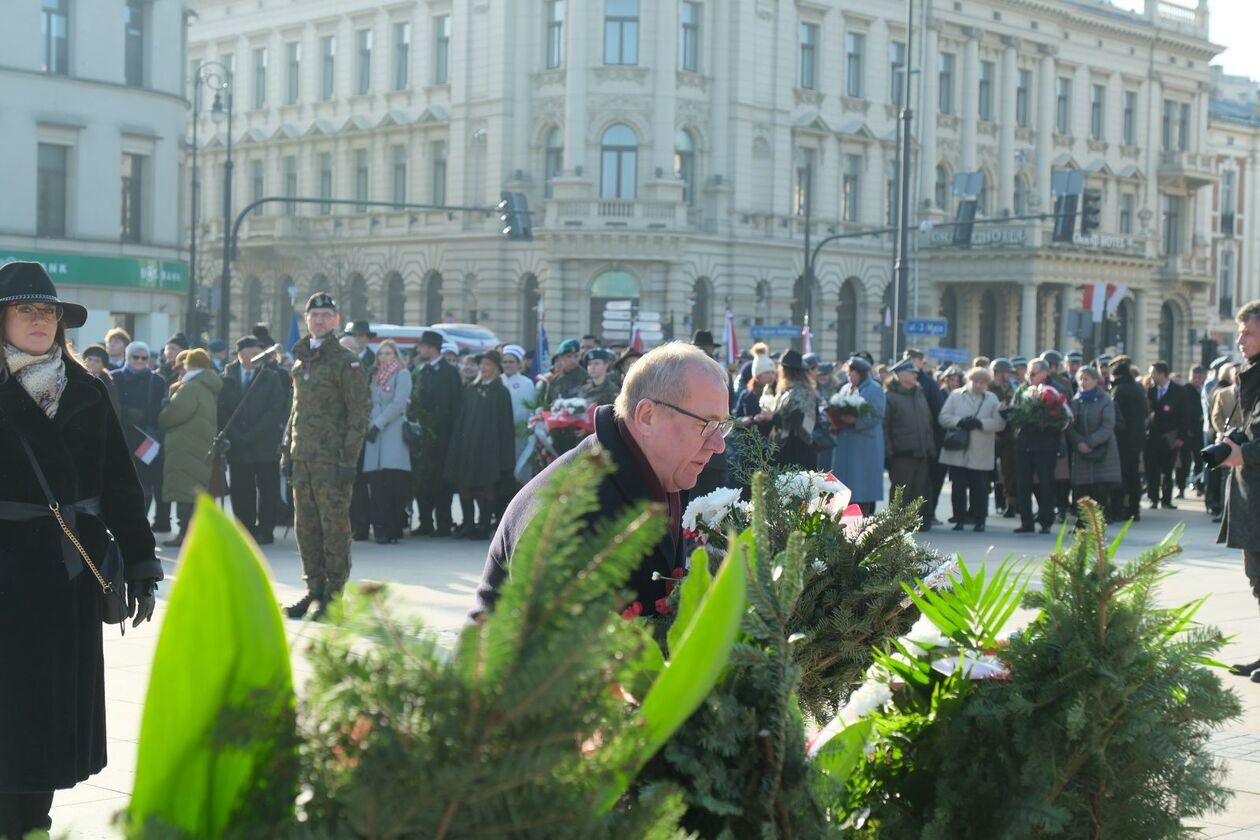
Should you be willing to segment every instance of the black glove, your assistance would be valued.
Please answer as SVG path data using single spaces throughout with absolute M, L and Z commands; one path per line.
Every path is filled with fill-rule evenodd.
M 964 418 L 959 424 L 959 428 L 969 430 L 977 430 L 983 428 L 983 423 L 973 416 L 968 418 Z
M 231 443 L 227 438 L 223 438 L 218 441 L 219 453 L 225 460 L 231 449 Z
M 355 478 L 357 474 L 357 468 L 354 466 L 349 466 L 337 465 L 335 469 L 334 479 L 336 483 L 341 484 L 352 482 Z
M 281 461 L 281 473 L 287 480 L 291 482 L 293 477 L 293 465 L 291 460 L 285 459 Z
M 155 609 L 155 594 L 158 583 L 157 579 L 147 578 L 149 579 L 127 582 L 127 597 L 128 617 L 134 616 L 133 629 L 143 622 L 151 620 Z
M 366 433 L 366 440 L 370 443 L 374 443 L 378 438 L 380 434 L 380 429 L 375 426 L 370 426 Z

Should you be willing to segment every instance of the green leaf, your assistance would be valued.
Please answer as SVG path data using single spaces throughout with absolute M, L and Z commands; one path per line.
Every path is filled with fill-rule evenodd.
M 670 651 L 674 650 L 679 643 L 684 630 L 689 626 L 696 611 L 710 587 L 712 579 L 709 569 L 709 559 L 707 551 L 703 548 L 697 548 L 692 555 L 689 571 L 681 585 L 679 605 L 677 614 L 668 634 L 668 644 Z
M 745 607 L 746 572 L 742 555 L 733 552 L 727 558 L 671 647 L 671 659 L 646 696 L 640 709 L 641 725 L 632 740 L 624 739 L 611 746 L 614 754 L 623 753 L 622 771 L 610 786 L 600 808 L 601 813 L 608 812 L 629 786 L 639 771 L 701 704 L 717 682 L 728 660 L 739 630 Z
M 834 781 L 843 784 L 848 779 L 865 755 L 865 746 L 874 728 L 874 720 L 867 718 L 856 722 L 838 733 L 822 748 L 814 759 L 814 764 Z
M 291 813 L 295 787 L 290 783 L 295 736 L 293 691 L 289 652 L 277 603 L 263 564 L 238 525 L 203 495 L 198 502 L 155 654 L 144 711 L 134 789 L 126 817 L 134 830 L 157 823 L 199 837 L 221 837 L 228 830 L 282 820 Z

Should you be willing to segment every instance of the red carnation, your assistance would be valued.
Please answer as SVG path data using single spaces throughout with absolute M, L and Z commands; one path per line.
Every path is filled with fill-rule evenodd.
M 643 607 L 640 601 L 636 600 L 629 605 L 626 609 L 621 612 L 621 617 L 626 620 L 632 620 L 641 615 L 643 611 Z
M 655 603 L 655 610 L 658 615 L 669 615 L 672 611 L 672 607 L 667 596 L 662 598 L 657 599 Z

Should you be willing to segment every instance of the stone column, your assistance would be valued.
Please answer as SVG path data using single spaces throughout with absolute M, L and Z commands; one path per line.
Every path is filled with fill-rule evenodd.
M 998 111 L 999 116 L 998 133 L 998 198 L 995 209 L 1008 208 L 1014 213 L 1014 173 L 1015 157 L 1016 96 L 1018 81 L 1018 71 L 1017 58 L 1019 39 L 1009 36 L 1003 36 L 1002 41 L 1004 48 L 999 78 Z
M 962 93 L 961 100 L 961 133 L 960 137 L 961 167 L 964 172 L 976 171 L 976 140 L 978 116 L 978 94 L 979 60 L 978 54 L 979 30 L 965 26 L 963 31 L 966 38 L 964 50 Z
M 565 65 L 565 113 L 563 170 L 568 174 L 576 175 L 579 169 L 585 170 L 586 160 L 586 134 L 588 127 L 587 101 L 588 45 L 591 41 L 589 3 L 566 3 L 567 22 Z
M 938 161 L 936 142 L 936 122 L 939 109 L 939 63 L 938 30 L 932 24 L 924 32 L 923 58 L 921 66 L 922 93 L 921 102 L 915 104 L 920 128 L 920 184 L 919 195 L 924 200 L 934 203 L 935 187 L 935 174 Z M 912 56 L 909 63 L 915 63 Z
M 1154 361 L 1153 356 L 1149 350 L 1149 326 L 1147 310 L 1147 292 L 1143 289 L 1133 289 L 1134 336 L 1133 347 L 1126 347 L 1127 353 L 1139 367 L 1145 369 L 1149 360 Z
M 1051 197 L 1051 169 L 1054 151 L 1055 87 L 1056 83 L 1055 62 L 1054 58 L 1057 48 L 1044 44 L 1039 46 L 1042 56 L 1040 61 L 1037 94 L 1038 103 L 1037 114 L 1036 190 L 1041 200 L 1043 208 L 1050 209 L 1054 207 Z
M 658 0 L 656 7 L 656 41 L 653 59 L 654 67 L 652 160 L 654 169 L 659 169 L 663 177 L 672 177 L 674 172 L 674 147 L 678 57 L 677 50 L 679 37 L 676 31 L 679 19 L 679 0 Z M 580 5 L 571 2 L 568 6 Z
M 1036 354 L 1037 300 L 1037 285 L 1029 279 L 1021 287 L 1019 330 L 1019 354 L 1029 359 L 1033 358 Z
M 1145 172 L 1146 176 L 1144 205 L 1154 214 L 1151 221 L 1151 234 L 1153 239 L 1158 240 L 1162 235 L 1162 221 L 1158 187 L 1158 169 L 1162 150 L 1161 123 L 1162 99 L 1162 87 L 1160 75 L 1156 71 L 1144 84 L 1144 89 L 1139 96 L 1140 106 L 1145 111 L 1146 129 Z
M 713 19 L 714 43 L 718 48 L 706 50 L 702 42 L 702 59 L 712 56 L 711 66 L 706 68 L 712 80 L 711 118 L 712 124 L 710 132 L 712 148 L 711 167 L 713 175 L 719 175 L 729 181 L 731 174 L 729 145 L 731 129 L 729 125 L 731 78 L 735 70 L 730 61 L 730 53 L 725 46 L 730 43 L 732 10 L 731 4 L 713 4 L 707 10 Z

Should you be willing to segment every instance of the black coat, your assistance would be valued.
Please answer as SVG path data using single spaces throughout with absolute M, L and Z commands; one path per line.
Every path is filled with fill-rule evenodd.
M 1187 403 L 1196 398 L 1189 387 L 1169 382 L 1163 398 L 1159 399 L 1157 389 L 1153 386 L 1148 389 L 1147 399 L 1151 409 L 1151 418 L 1148 430 L 1148 439 L 1153 440 L 1163 438 L 1172 432 L 1181 441 L 1190 440 L 1191 409 Z
M 620 518 L 627 508 L 651 498 L 649 485 L 632 453 L 623 440 L 617 427 L 612 406 L 602 406 L 595 412 L 595 434 L 587 436 L 573 449 L 562 455 L 535 477 L 515 496 L 502 517 L 489 549 L 470 619 L 493 609 L 498 596 L 498 589 L 507 577 L 507 570 L 517 541 L 526 529 L 535 510 L 540 489 L 552 480 L 556 472 L 596 446 L 600 446 L 611 455 L 615 468 L 599 485 L 597 509 L 587 516 L 588 530 L 599 523 Z M 674 570 L 684 565 L 685 555 L 681 532 L 671 526 L 663 538 L 630 577 L 627 587 L 642 605 L 644 615 L 655 615 L 655 602 L 666 595 L 665 580 L 652 581 L 653 571 L 669 578 Z M 688 493 L 682 492 L 679 501 L 680 511 L 686 507 Z M 609 609 L 615 606 L 610 596 Z
M 1115 377 L 1111 392 L 1117 415 L 1117 449 L 1134 457 L 1143 450 L 1145 439 L 1145 430 L 1150 414 L 1150 410 L 1145 391 L 1131 376 L 1122 374 Z
M 421 441 L 415 451 L 413 469 L 424 478 L 431 476 L 435 481 L 442 477 L 456 419 L 459 413 L 464 385 L 457 368 L 442 359 L 435 365 L 420 361 L 414 368 L 412 397 L 408 409 L 408 417 L 419 424 Z
M 498 376 L 483 384 L 480 379 L 464 388 L 460 410 L 444 467 L 444 478 L 461 493 L 491 488 L 512 473 L 516 458 L 515 445 L 515 426 L 510 392 Z
M 269 367 L 260 367 L 255 370 L 255 379 L 248 391 L 247 400 L 225 435 L 230 445 L 227 461 L 232 464 L 261 464 L 279 461 L 279 449 L 290 409 L 289 397 L 280 375 Z M 221 431 L 242 402 L 242 397 L 247 394 L 242 381 L 242 368 L 238 361 L 228 365 L 223 375 L 224 384 L 218 398 L 218 424 Z
M 63 537 L 53 517 L 24 521 L 0 520 L 0 702 L 0 792 L 29 792 L 70 787 L 102 769 L 106 762 L 105 708 L 100 588 L 86 568 L 69 580 L 62 558 Z M 126 579 L 133 581 L 163 577 L 146 517 L 143 496 L 124 436 L 103 385 L 80 367 L 67 364 L 67 383 L 56 417 L 51 421 L 10 375 L 0 388 L 0 499 L 44 506 L 46 501 L 14 430 L 20 430 L 32 448 L 58 502 L 68 503 L 99 496 L 103 521 L 81 514 L 70 524 L 93 561 L 104 558 L 107 541 L 105 526 L 115 535 L 123 554 Z
M 161 439 L 158 427 L 158 420 L 167 392 L 167 385 L 161 376 L 151 371 L 133 373 L 125 369 L 111 372 L 120 408 L 120 419 L 124 436 L 131 453 L 143 442 L 146 434 L 156 439 Z M 160 454 L 153 462 L 147 465 L 133 458 L 133 463 L 141 481 L 147 486 L 161 481 L 163 460 Z

